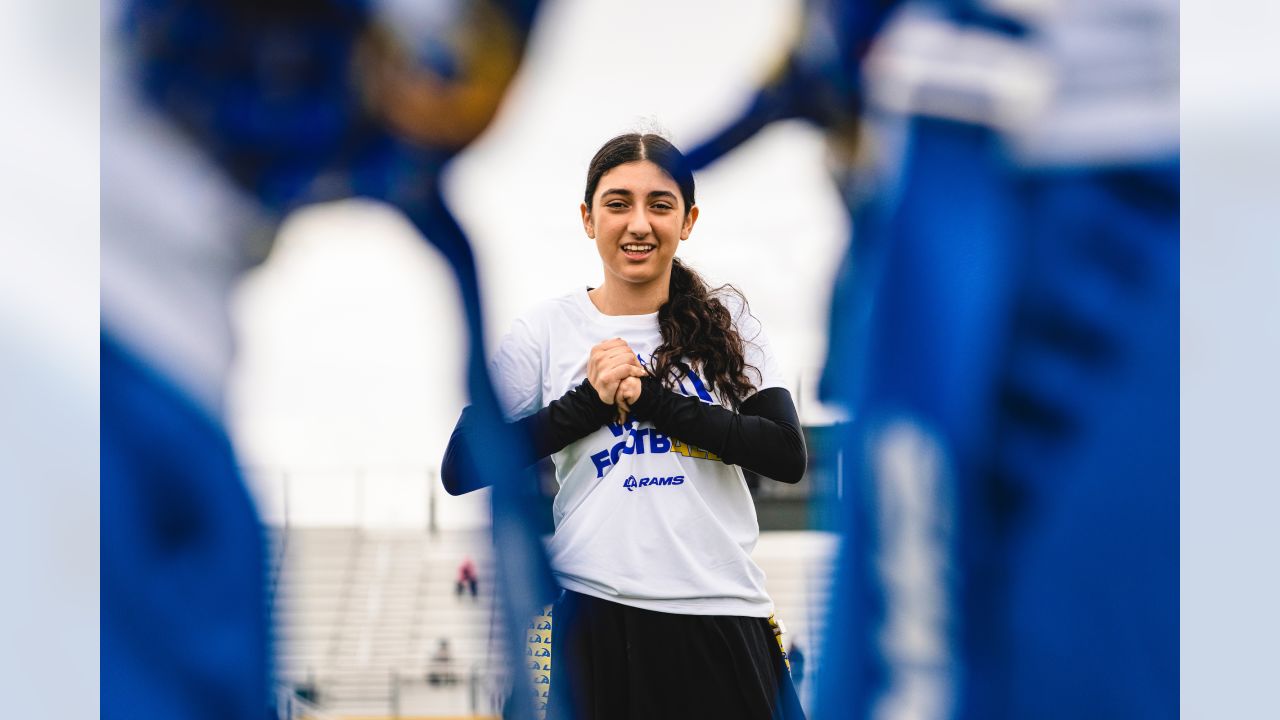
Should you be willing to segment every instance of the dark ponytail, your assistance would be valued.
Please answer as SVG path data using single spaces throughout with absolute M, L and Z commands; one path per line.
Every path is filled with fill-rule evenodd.
M 713 289 L 693 270 L 674 257 L 667 302 L 657 310 L 662 342 L 653 354 L 651 372 L 671 388 L 691 372 L 690 363 L 698 368 L 700 377 L 732 408 L 736 409 L 754 388 L 745 371 L 744 342 L 735 325 L 732 313 L 720 298 L 731 295 L 739 299 L 744 316 L 749 310 L 744 296 L 729 284 Z M 606 172 L 624 163 L 648 160 L 659 166 L 675 181 L 681 192 L 686 216 L 694 205 L 694 180 L 684 155 L 667 140 L 658 135 L 633 133 L 616 137 L 605 143 L 592 159 L 588 172 L 585 201 L 590 211 L 598 183 Z
M 663 342 L 653 354 L 652 372 L 670 387 L 690 371 L 686 359 L 699 368 L 701 377 L 735 410 L 754 388 L 745 371 L 744 341 L 735 325 L 733 315 L 720 297 L 731 294 L 739 299 L 742 313 L 749 313 L 745 297 L 730 284 L 711 290 L 699 274 L 675 258 L 673 262 L 668 300 L 658 309 L 658 319 Z

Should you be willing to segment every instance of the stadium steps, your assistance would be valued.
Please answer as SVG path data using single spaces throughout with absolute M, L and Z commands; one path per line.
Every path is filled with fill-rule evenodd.
M 465 682 L 446 688 L 429 687 L 426 680 L 439 637 L 449 638 L 454 673 L 465 680 L 471 668 L 493 664 L 489 647 L 492 568 L 485 553 L 486 534 L 462 533 L 432 537 L 420 532 L 364 532 L 348 529 L 306 529 L 294 529 L 274 539 L 273 556 L 277 561 L 276 641 L 279 677 L 289 683 L 315 682 L 321 707 L 332 715 L 387 715 L 397 694 L 404 714 L 464 714 L 470 711 L 471 689 Z M 463 557 L 470 555 L 477 567 L 481 597 L 455 597 L 456 570 Z
M 476 701 L 481 713 L 492 714 L 499 692 L 496 688 L 495 618 L 492 609 L 493 571 L 486 532 L 431 535 L 419 531 L 387 532 L 307 528 L 273 536 L 273 561 L 278 562 L 275 607 L 278 673 L 283 682 L 316 682 L 323 711 L 336 716 L 388 716 L 392 711 L 393 688 L 398 688 L 399 711 L 407 716 L 467 715 Z M 820 533 L 774 533 L 764 533 L 753 555 L 766 574 L 766 583 L 787 631 L 786 642 L 799 641 L 806 654 L 806 676 L 821 666 L 819 638 L 825 623 L 825 604 L 831 590 L 830 559 L 835 540 Z M 452 687 L 431 687 L 426 680 L 439 638 L 449 638 L 453 671 L 461 681 Z M 456 569 L 464 556 L 472 557 L 479 575 L 480 598 L 455 596 Z M 481 670 L 476 689 L 468 681 L 473 668 Z

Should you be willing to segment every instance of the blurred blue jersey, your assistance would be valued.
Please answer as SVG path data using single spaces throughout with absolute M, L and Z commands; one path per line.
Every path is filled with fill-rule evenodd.
M 1177 5 L 1166 0 L 1073 0 L 1061 3 L 944 0 L 912 3 L 814 2 L 803 46 L 741 117 L 689 154 L 699 165 L 711 162 L 775 119 L 801 116 L 825 127 L 845 167 L 838 179 L 854 220 L 853 239 L 836 280 L 823 397 L 849 408 L 844 535 L 818 687 L 818 716 L 882 718 L 1151 718 L 1177 716 L 1178 687 L 1177 458 L 1178 274 Z
M 106 336 L 101 344 L 101 644 L 102 716 L 108 720 L 143 718 L 266 718 L 270 686 L 269 615 L 267 611 L 265 537 L 226 436 L 219 423 L 179 389 Z
M 271 706 L 270 599 L 266 592 L 263 532 L 221 423 L 222 394 L 234 344 L 227 314 L 231 288 L 242 271 L 265 256 L 275 222 L 293 207 L 320 200 L 364 196 L 392 203 L 439 249 L 455 271 L 470 336 L 470 390 L 491 447 L 509 447 L 485 369 L 478 284 L 470 246 L 440 193 L 440 175 L 447 161 L 486 125 L 521 56 L 538 0 L 413 3 L 176 0 L 134 0 L 104 7 L 102 309 L 102 710 L 106 718 L 263 718 Z M 490 451 L 473 463 L 495 485 L 495 532 L 510 550 L 496 559 L 509 578 L 508 618 L 550 596 L 551 581 L 535 527 L 520 511 L 522 487 L 536 488 L 506 451 Z M 422 68 L 384 65 L 406 58 L 431 60 L 431 82 L 383 87 Z M 456 23 L 414 23 L 430 5 L 457 11 Z M 464 83 L 478 102 L 449 102 L 448 83 L 433 83 L 437 76 Z M 389 4 L 399 24 L 390 32 L 377 13 Z M 474 32 L 461 40 L 452 33 L 465 21 Z M 512 622 L 511 643 L 517 642 L 521 623 Z M 426 112 L 394 114 L 426 103 Z

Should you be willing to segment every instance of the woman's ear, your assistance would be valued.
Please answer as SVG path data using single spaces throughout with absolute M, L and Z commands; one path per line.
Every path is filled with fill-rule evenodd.
M 685 216 L 681 232 L 681 240 L 687 240 L 699 215 L 699 207 L 695 205 L 690 208 L 689 213 Z
M 580 209 L 584 230 L 589 238 L 593 239 L 596 237 L 591 218 L 590 210 L 585 202 L 580 204 Z

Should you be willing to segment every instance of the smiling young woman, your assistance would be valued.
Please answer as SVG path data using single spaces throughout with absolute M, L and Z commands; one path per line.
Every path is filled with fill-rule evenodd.
M 498 349 L 490 368 L 507 417 L 530 437 L 531 463 L 550 454 L 560 487 L 552 507 L 556 530 L 547 550 L 563 592 L 554 609 L 549 718 L 796 718 L 802 715 L 778 639 L 762 571 L 749 557 L 760 533 L 741 467 L 789 484 L 801 480 L 807 456 L 795 408 L 764 334 L 740 293 L 728 286 L 713 289 L 676 258 L 677 246 L 691 234 L 698 216 L 693 179 L 682 154 L 660 135 L 628 134 L 609 140 L 591 160 L 581 212 L 585 234 L 595 241 L 604 271 L 603 283 L 539 305 L 517 321 Z M 447 491 L 456 494 L 480 486 L 466 461 L 471 433 L 467 408 L 451 438 L 441 473 Z
M 588 237 L 595 239 L 605 272 L 604 284 L 588 293 L 594 303 L 608 314 L 637 314 L 654 311 L 667 299 L 673 260 L 679 242 L 688 238 L 699 213 L 697 206 L 687 207 L 678 195 L 679 189 L 674 179 L 658 165 L 648 159 L 618 164 L 596 180 L 595 187 L 581 205 L 583 224 Z

